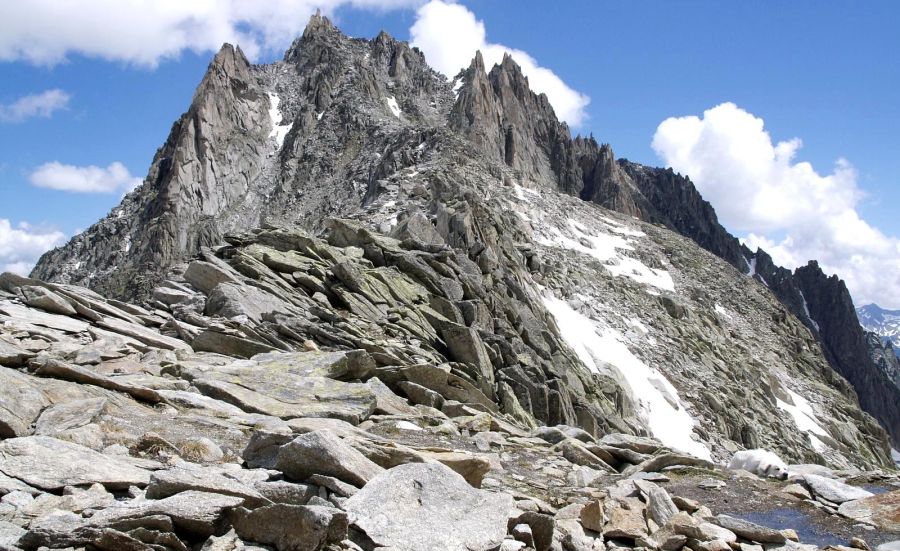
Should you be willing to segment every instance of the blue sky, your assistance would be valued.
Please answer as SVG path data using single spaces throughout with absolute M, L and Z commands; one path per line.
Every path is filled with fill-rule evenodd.
M 473 0 L 459 3 L 484 26 L 487 42 L 524 51 L 538 64 L 552 71 L 570 90 L 590 98 L 577 131 L 610 143 L 618 156 L 705 175 L 694 179 L 736 234 L 773 251 L 784 264 L 801 264 L 812 254 L 825 259 L 825 265 L 849 281 L 855 297 L 900 307 L 899 220 L 893 198 L 900 176 L 900 60 L 900 4 L 893 2 L 724 2 L 704 1 L 564 2 L 547 11 L 545 2 Z M 27 264 L 41 244 L 21 234 L 68 236 L 90 225 L 114 206 L 133 179 L 143 177 L 157 148 L 163 143 L 173 122 L 185 110 L 222 34 L 197 32 L 161 52 L 158 42 L 171 36 L 166 13 L 158 15 L 159 24 L 149 24 L 138 0 L 132 12 L 110 15 L 97 6 L 95 17 L 105 15 L 118 30 L 106 41 L 89 32 L 92 22 L 52 12 L 38 13 L 32 30 L 16 12 L 31 9 L 27 6 L 0 5 L 0 62 L 0 219 L 8 221 L 7 241 L 21 239 L 27 244 L 5 244 L 0 222 L 0 265 Z M 346 34 L 373 38 L 381 28 L 405 40 L 422 17 L 421 2 L 411 0 L 326 1 L 324 7 Z M 315 1 L 276 0 L 267 15 L 265 2 L 237 25 L 248 50 L 260 63 L 278 58 L 292 35 L 300 34 Z M 791 158 L 744 157 L 706 164 L 712 153 L 755 145 L 766 130 L 774 143 L 801 138 Z M 91 180 L 108 193 L 82 193 L 53 189 L 58 166 L 101 168 L 100 180 Z M 740 213 L 741 205 L 728 204 L 740 184 L 745 202 L 781 197 L 781 202 L 810 202 L 774 215 L 770 212 Z M 15 103 L 24 97 L 56 89 L 69 97 L 63 107 L 47 113 Z M 448 40 L 423 48 L 430 60 L 441 47 L 453 60 L 471 57 Z M 110 177 L 105 168 L 118 161 L 130 174 Z M 852 174 L 834 168 L 839 158 L 852 165 Z M 85 0 L 80 6 L 89 18 L 95 0 Z M 42 179 L 34 174 L 41 166 L 55 162 Z M 746 168 L 770 163 L 764 176 Z M 839 229 L 856 228 L 843 245 Z M 879 241 L 862 250 L 851 242 Z M 422 33 L 433 33 L 437 27 L 422 22 Z M 802 161 L 810 162 L 813 176 L 803 170 Z M 821 227 L 823 217 L 837 222 Z M 67 173 L 77 179 L 85 172 Z

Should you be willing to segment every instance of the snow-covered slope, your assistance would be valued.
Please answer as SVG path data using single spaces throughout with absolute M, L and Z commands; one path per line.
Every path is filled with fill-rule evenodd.
M 884 309 L 873 303 L 856 309 L 861 326 L 866 330 L 877 334 L 885 340 L 889 340 L 892 344 L 895 350 L 900 350 L 900 310 L 892 310 Z

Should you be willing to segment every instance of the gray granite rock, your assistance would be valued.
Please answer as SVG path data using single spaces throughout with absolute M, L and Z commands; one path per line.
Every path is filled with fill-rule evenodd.
M 119 458 L 99 453 L 83 446 L 45 436 L 30 436 L 8 439 L 0 442 L 0 472 L 20 480 L 32 486 L 46 490 L 58 490 L 67 486 L 86 485 L 99 483 L 110 489 L 123 490 L 131 486 L 146 486 L 150 478 L 150 472 L 135 466 L 131 463 Z
M 422 549 L 469 549 L 473 551 L 486 551 L 500 545 L 507 531 L 507 517 L 514 503 L 511 496 L 472 488 L 459 474 L 437 462 L 402 465 L 383 472 L 374 478 L 345 503 L 351 524 L 366 534 L 376 545 L 411 551 Z
M 274 504 L 250 511 L 244 508 L 238 508 L 228 516 L 237 534 L 250 541 L 274 545 L 277 551 L 316 551 L 328 544 L 336 544 L 347 538 L 348 526 L 347 514 L 339 509 L 327 507 L 315 506 Z
M 362 486 L 384 470 L 354 448 L 327 430 L 317 430 L 300 435 L 278 449 L 275 468 L 283 472 L 288 478 L 302 482 L 315 474 L 331 476 L 357 486 Z

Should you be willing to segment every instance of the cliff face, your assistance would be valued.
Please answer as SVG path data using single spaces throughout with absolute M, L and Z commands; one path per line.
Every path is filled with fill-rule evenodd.
M 214 58 L 192 101 L 190 109 L 175 123 L 165 144 L 157 153 L 142 186 L 132 192 L 104 219 L 73 239 L 63 248 L 48 252 L 37 264 L 33 274 L 41 279 L 87 284 L 104 293 L 121 298 L 145 295 L 156 281 L 160 271 L 197 253 L 201 247 L 219 243 L 223 232 L 229 228 L 260 223 L 260 212 L 240 206 L 257 203 L 268 191 L 268 186 L 260 186 L 269 124 L 269 99 L 257 87 L 250 65 L 240 50 L 226 45 Z
M 396 158 L 383 128 L 405 127 L 408 121 L 423 129 L 433 124 L 452 102 L 448 84 L 426 65 L 421 54 L 383 34 L 372 41 L 355 41 L 344 36 L 324 17 L 315 18 L 287 52 L 284 61 L 264 66 L 251 66 L 240 51 L 227 44 L 213 59 L 185 114 L 174 125 L 165 145 L 157 152 L 145 181 L 104 219 L 70 241 L 66 246 L 44 254 L 32 274 L 42 279 L 84 285 L 117 298 L 146 298 L 168 269 L 195 256 L 202 247 L 220 244 L 226 231 L 288 220 L 315 225 L 326 215 L 341 213 L 359 206 L 359 190 L 376 185 L 382 175 L 411 160 Z M 412 141 L 424 134 L 417 130 L 398 138 Z
M 487 71 L 480 55 L 451 83 L 432 70 L 419 52 L 383 33 L 372 40 L 349 39 L 318 15 L 278 63 L 251 66 L 239 51 L 226 45 L 213 61 L 190 106 L 156 156 L 146 181 L 106 218 L 41 259 L 33 275 L 56 282 L 85 285 L 116 298 L 142 301 L 171 316 L 171 331 L 200 348 L 238 336 L 251 350 L 296 349 L 307 340 L 338 349 L 363 348 L 385 367 L 439 366 L 438 378 L 465 386 L 465 394 L 441 385 L 442 399 L 464 396 L 472 407 L 492 407 L 528 423 L 575 425 L 595 435 L 612 431 L 660 437 L 671 447 L 720 460 L 742 447 L 768 446 L 792 460 L 870 466 L 889 463 L 885 432 L 858 407 L 853 391 L 826 361 L 854 361 L 853 346 L 818 347 L 788 280 L 775 295 L 745 276 L 750 264 L 687 177 L 615 159 L 611 148 L 590 138 L 572 138 L 544 96 L 534 94 L 512 57 Z M 799 429 L 789 420 L 797 408 L 811 408 L 815 429 Z M 387 382 L 408 397 L 439 399 L 397 380 Z M 813 318 L 828 312 L 827 293 L 819 293 Z M 839 323 L 821 339 L 841 339 Z
M 834 370 L 850 383 L 859 400 L 862 409 L 874 416 L 888 432 L 895 445 L 900 441 L 900 392 L 884 369 L 890 369 L 890 364 L 869 344 L 869 338 L 859 323 L 853 303 L 845 284 L 835 276 L 828 277 L 814 260 L 792 272 L 773 263 L 771 257 L 761 249 L 753 253 L 743 246 L 743 252 L 749 260 L 751 275 L 771 290 L 787 309 L 806 325 L 815 336 Z M 835 381 L 839 386 L 843 381 Z
M 892 381 L 894 385 L 900 388 L 900 360 L 897 355 L 897 351 L 894 347 L 891 340 L 887 340 L 882 336 L 873 332 L 865 331 L 865 333 L 869 354 L 876 366 Z
M 853 386 L 858 396 L 861 407 L 879 420 L 892 436 L 895 445 L 900 445 L 900 390 L 881 369 L 877 367 L 870 356 L 865 333 L 858 323 L 854 306 L 844 283 L 835 276 L 827 277 L 821 270 L 816 262 L 812 261 L 807 265 L 797 269 L 794 274 L 806 300 L 811 318 L 815 320 L 826 353 L 834 366 Z

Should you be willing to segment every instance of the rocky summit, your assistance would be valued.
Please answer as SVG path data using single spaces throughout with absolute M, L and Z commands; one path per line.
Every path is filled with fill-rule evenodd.
M 487 68 L 480 54 L 451 81 L 429 68 L 421 52 L 382 33 L 373 40 L 351 39 L 317 14 L 279 62 L 255 66 L 229 44 L 215 56 L 189 107 L 156 155 L 147 178 L 105 218 L 40 260 L 31 277 L 0 275 L 0 550 L 73 549 L 98 550 L 581 550 L 752 551 L 870 548 L 900 538 L 897 514 L 900 487 L 890 447 L 900 441 L 900 402 L 859 324 L 844 284 L 811 264 L 792 273 L 774 265 L 764 251 L 750 252 L 723 228 L 687 176 L 616 159 L 609 145 L 572 135 L 543 95 L 534 94 L 513 57 Z M 725 469 L 735 451 L 766 448 L 786 462 L 787 480 L 766 478 L 767 472 Z

